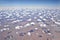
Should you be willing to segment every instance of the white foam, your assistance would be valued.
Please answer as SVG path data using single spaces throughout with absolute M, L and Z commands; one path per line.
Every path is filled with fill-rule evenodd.
M 10 25 L 4 25 L 4 27 L 8 27 Z
M 21 28 L 23 28 L 23 26 L 18 26 Z
M 0 31 L 2 32 L 10 29 L 8 28 L 2 28 Z
M 48 35 L 51 35 L 51 33 L 48 33 Z
M 38 30 L 38 28 L 33 28 L 36 30 Z
M 29 32 L 26 34 L 29 36 L 31 36 L 31 33 Z
M 43 18 L 41 15 L 40 18 Z
M 34 17 L 34 19 L 37 19 L 37 17 Z
M 42 29 L 42 33 L 46 33 L 43 31 Z
M 43 24 L 40 24 L 40 26 L 43 26 Z
M 60 25 L 60 23 L 58 22 L 54 22 L 59 25 Z
M 16 34 L 19 34 L 19 32 L 16 32 Z
M 11 23 L 16 23 L 18 21 L 14 21 Z
M 16 20 L 11 23 L 21 22 L 20 21 L 20 20 Z
M 26 21 L 31 21 L 32 19 L 31 18 Z
M 40 24 L 41 27 L 47 27 L 46 24 Z
M 46 24 L 43 24 L 44 27 L 46 27 Z
M 52 17 L 51 19 L 52 21 L 59 25 L 60 25 L 60 23 L 55 21 Z
M 41 21 L 43 20 L 37 19 L 37 21 Z
M 43 20 L 46 21 L 45 17 Z
M 29 23 L 32 25 L 35 25 L 35 23 L 33 22 Z
M 4 18 L 9 18 L 11 16 L 7 16 Z
M 9 28 L 3 28 L 3 30 L 9 30 Z
M 16 26 L 15 29 L 20 29 L 20 27 L 18 26 Z
M 30 26 L 30 24 L 28 23 L 25 25 L 23 26 L 26 27 Z
M 39 13 L 40 16 L 42 13 Z

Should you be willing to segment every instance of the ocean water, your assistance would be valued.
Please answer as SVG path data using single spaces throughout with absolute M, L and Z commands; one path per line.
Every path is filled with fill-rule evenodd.
M 28 35 L 32 35 L 29 33 L 29 30 L 35 30 L 33 32 L 34 32 L 39 29 L 39 28 L 42 29 L 42 31 L 44 31 L 44 33 L 48 35 L 48 34 L 51 36 L 51 35 L 55 35 L 54 32 L 57 32 L 57 33 L 59 32 L 60 33 L 60 9 L 54 9 L 52 10 L 52 9 L 44 9 L 43 7 L 42 9 L 32 9 L 31 10 L 28 8 L 28 10 L 27 9 L 14 9 L 12 10 L 12 9 L 2 9 L 0 10 L 0 38 L 1 40 L 9 40 L 10 39 L 10 40 L 15 40 L 16 39 L 16 40 L 20 40 L 18 38 L 14 37 L 13 36 L 16 36 L 15 34 L 19 34 L 21 31 L 22 33 L 27 32 L 23 36 L 26 35 L 27 33 L 29 33 Z M 7 37 L 7 38 L 3 39 L 5 36 L 11 35 L 11 34 L 14 34 L 13 36 L 9 36 L 9 37 Z M 4 33 L 3 32 L 5 32 L 6 35 L 4 36 Z M 10 34 L 7 34 L 8 31 Z M 13 31 L 13 32 L 10 32 L 10 31 Z M 36 29 L 34 29 L 36 27 Z M 37 31 L 37 33 L 39 32 Z M 2 39 L 1 37 L 3 37 Z M 60 38 L 60 35 L 59 38 Z M 50 34 L 52 34 L 50 35 Z M 43 10 L 44 9 L 44 10 Z M 50 34 L 49 34 L 50 33 Z M 23 39 L 23 38 L 22 38 Z M 37 38 L 36 38 L 37 39 Z M 52 38 L 51 39 L 52 39 Z M 58 39 L 58 38 L 57 39 Z

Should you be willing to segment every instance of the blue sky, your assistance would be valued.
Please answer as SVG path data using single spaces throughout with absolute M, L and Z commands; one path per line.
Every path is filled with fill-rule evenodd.
M 31 5 L 29 6 L 36 5 L 34 6 L 38 5 L 41 6 L 39 5 L 43 5 L 54 6 L 60 5 L 60 0 L 0 0 L 0 6 L 18 6 L 27 5 Z

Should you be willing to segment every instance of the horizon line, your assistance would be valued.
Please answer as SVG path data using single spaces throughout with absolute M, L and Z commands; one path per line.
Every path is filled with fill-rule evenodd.
M 0 6 L 0 9 L 15 9 L 26 8 L 35 8 L 33 9 L 45 8 L 56 9 L 60 9 L 60 6 L 55 7 L 47 6 L 5 6 L 7 7 Z

